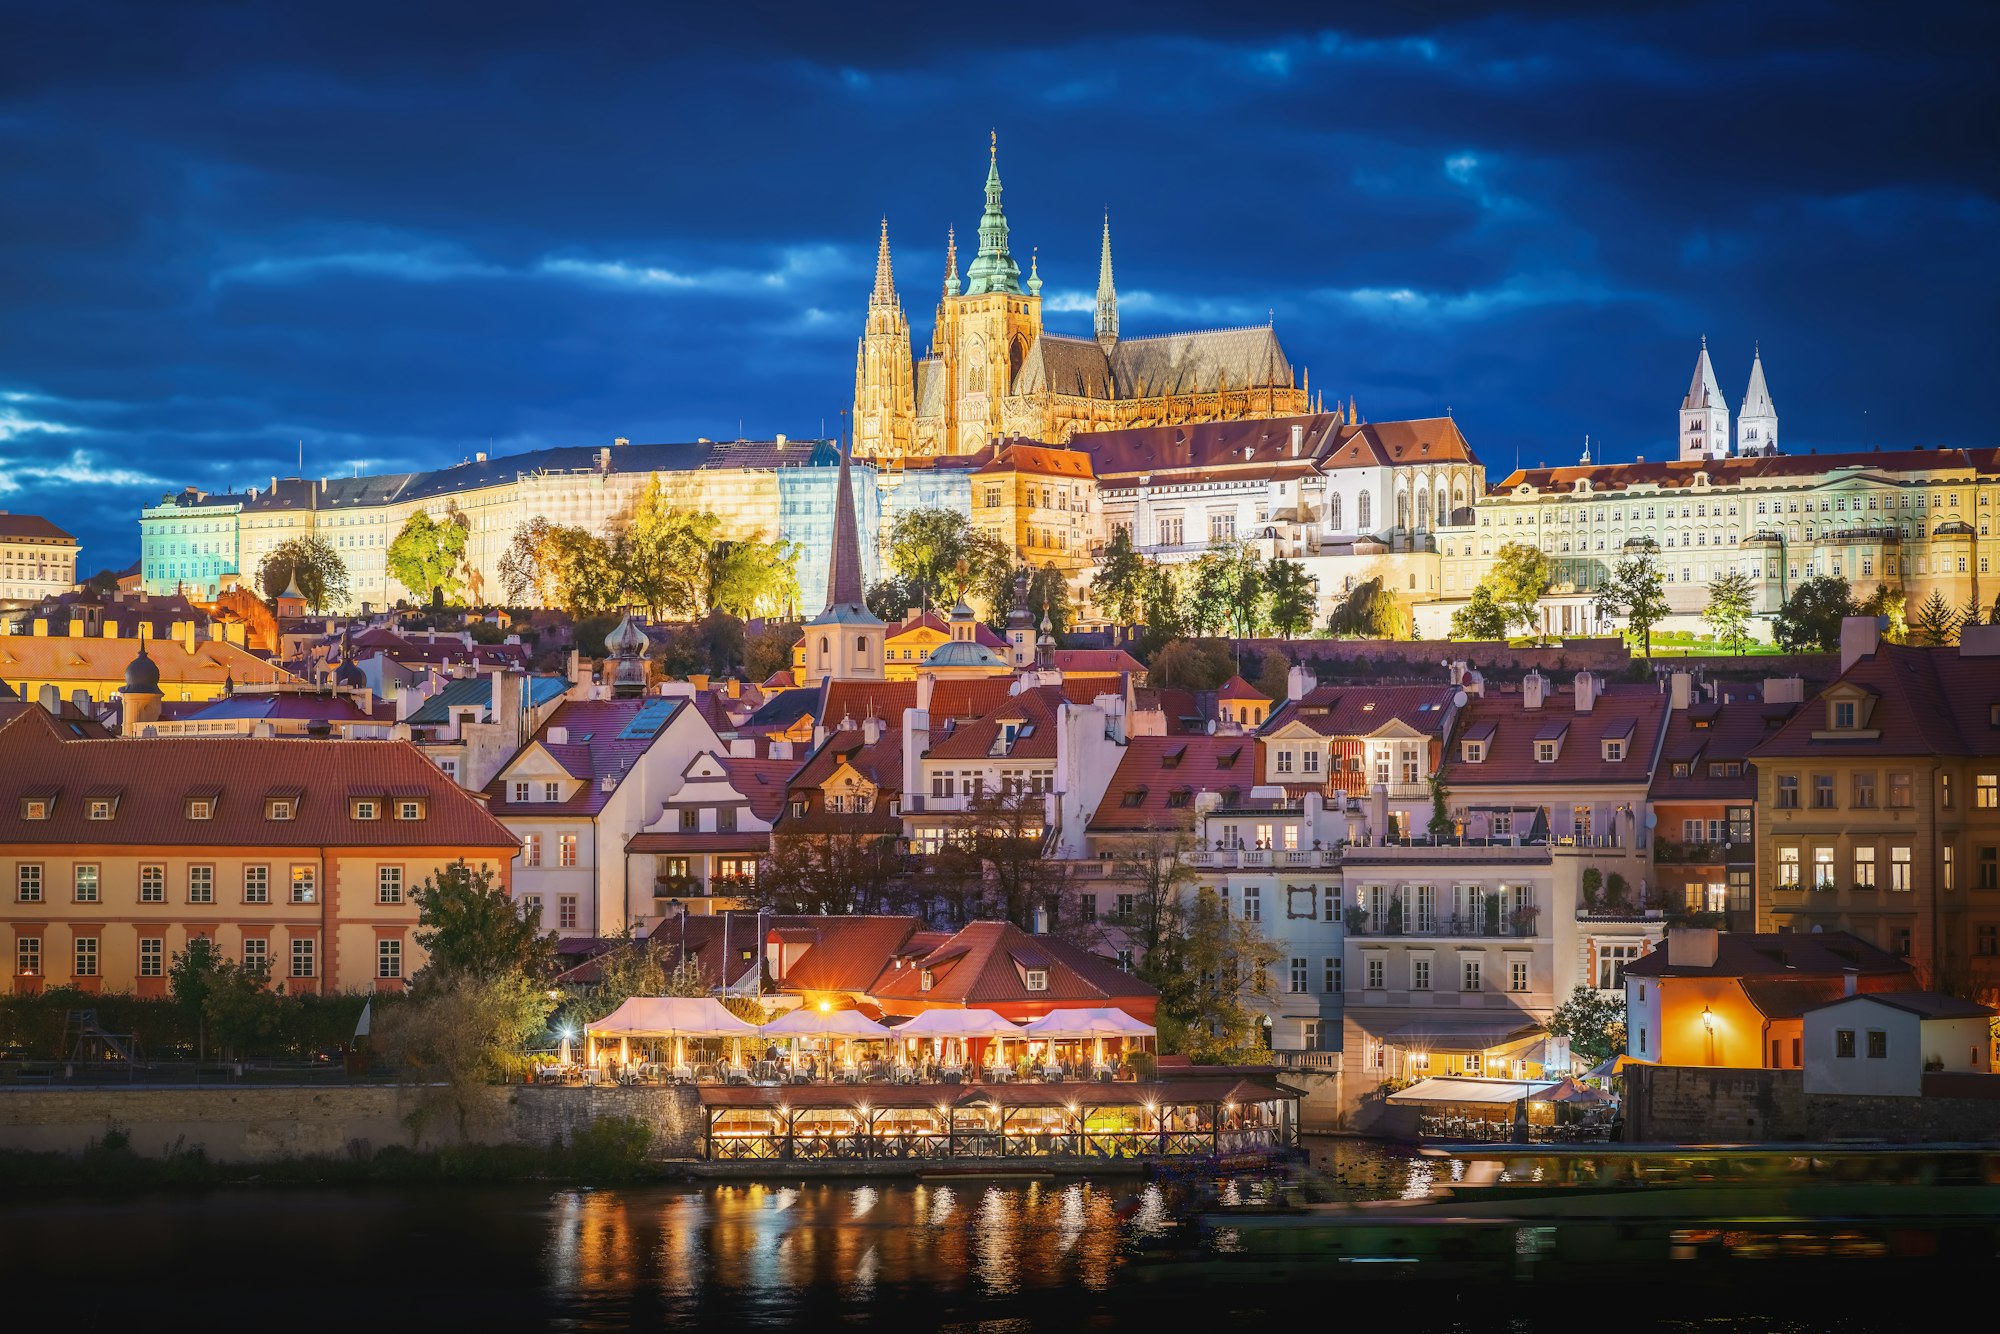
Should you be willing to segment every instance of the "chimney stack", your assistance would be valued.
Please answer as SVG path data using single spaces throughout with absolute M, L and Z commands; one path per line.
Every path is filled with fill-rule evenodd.
M 1587 671 L 1577 673 L 1574 679 L 1575 699 L 1575 708 L 1578 713 L 1592 713 L 1597 695 L 1597 684 L 1593 675 Z
M 1674 671 L 1670 677 L 1670 708 L 1675 711 L 1684 711 L 1690 707 L 1692 692 L 1692 678 L 1687 671 Z
M 1861 658 L 1871 656 L 1879 645 L 1882 633 L 1887 625 L 1887 617 L 1850 616 L 1843 619 L 1840 638 L 1841 672 L 1846 672 Z
M 1523 709 L 1537 710 L 1543 707 L 1547 683 L 1538 671 L 1532 670 L 1523 677 L 1522 686 Z

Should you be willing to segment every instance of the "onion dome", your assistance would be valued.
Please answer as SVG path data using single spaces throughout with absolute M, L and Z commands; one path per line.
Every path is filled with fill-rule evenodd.
M 157 664 L 151 659 L 142 641 L 137 655 L 125 670 L 123 689 L 125 693 L 159 695 L 160 674 Z

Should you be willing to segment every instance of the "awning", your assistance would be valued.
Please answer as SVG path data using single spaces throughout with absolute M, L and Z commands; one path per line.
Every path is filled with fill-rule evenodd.
M 853 1010 L 823 1010 L 811 1005 L 797 1008 L 761 1027 L 760 1033 L 767 1037 L 819 1037 L 861 1039 L 882 1039 L 890 1036 L 890 1030 Z
M 1612 1077 L 1631 1064 L 1651 1064 L 1636 1059 L 1625 1053 L 1617 1053 L 1585 1072 L 1581 1079 L 1602 1079 Z
M 990 1010 L 931 1009 L 925 1011 L 892 1029 L 892 1037 L 1020 1038 L 1026 1036 L 1023 1029 Z
M 1519 1081 L 1453 1077 L 1435 1077 L 1423 1080 L 1408 1088 L 1388 1096 L 1388 1102 L 1408 1104 L 1460 1104 L 1513 1105 L 1525 1099 L 1540 1099 L 1559 1086 L 1559 1081 Z
M 1156 1036 L 1156 1029 L 1114 1006 L 1057 1010 L 1029 1023 L 1023 1031 L 1024 1036 L 1041 1039 L 1073 1040 L 1106 1037 L 1140 1038 Z
M 653 997 L 635 997 L 627 1000 L 612 1014 L 587 1026 L 587 1033 L 596 1036 L 621 1037 L 754 1037 L 760 1030 L 730 1012 L 713 998 Z
M 1435 1053 L 1482 1053 L 1509 1043 L 1533 1038 L 1541 1032 L 1541 1026 L 1529 1017 L 1483 1022 L 1469 1019 L 1437 1018 L 1408 1024 L 1384 1035 L 1383 1042 L 1410 1050 Z

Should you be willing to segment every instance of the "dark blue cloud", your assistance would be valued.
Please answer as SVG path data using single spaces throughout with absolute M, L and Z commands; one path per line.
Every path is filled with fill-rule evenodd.
M 904 302 L 926 336 L 947 226 L 975 223 L 987 130 L 998 128 L 1016 246 L 1038 249 L 1053 325 L 1086 328 L 1101 209 L 1112 211 L 1128 331 L 1277 319 L 1288 349 L 1322 387 L 1378 418 L 1453 409 L 1492 468 L 1569 458 L 1587 431 L 1619 457 L 1665 453 L 1698 334 L 1707 333 L 1732 399 L 1760 341 L 1791 448 L 1990 442 L 1983 402 L 1965 386 L 1996 354 L 1994 21 L 1991 6 L 1656 4 L 1155 5 L 1054 11 L 717 6 L 99 4 L 53 0 L 9 6 L 0 129 L 0 506 L 44 511 L 85 537 L 88 565 L 132 558 L 138 507 L 168 487 L 243 485 L 292 469 L 302 440 L 308 473 L 437 465 L 479 450 L 564 442 L 818 431 L 847 401 L 877 217 L 889 215 Z

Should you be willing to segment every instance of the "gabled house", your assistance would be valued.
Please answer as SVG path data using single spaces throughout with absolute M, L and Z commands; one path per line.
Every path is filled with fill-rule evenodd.
M 688 914 L 710 914 L 736 905 L 736 898 L 755 886 L 760 862 L 768 850 L 771 830 L 783 807 L 788 776 L 795 765 L 791 759 L 729 754 L 719 748 L 696 751 L 681 769 L 678 784 L 656 808 L 650 821 L 627 840 L 629 910 L 635 920 L 651 925 Z
M 1389 820 L 1405 835 L 1427 823 L 1432 813 L 1431 781 L 1439 768 L 1443 745 L 1459 715 L 1458 686 L 1321 686 L 1308 668 L 1294 667 L 1288 677 L 1288 698 L 1259 729 L 1263 762 L 1258 782 L 1280 786 L 1296 797 L 1315 791 L 1334 807 L 1351 807 L 1381 788 L 1385 790 Z

